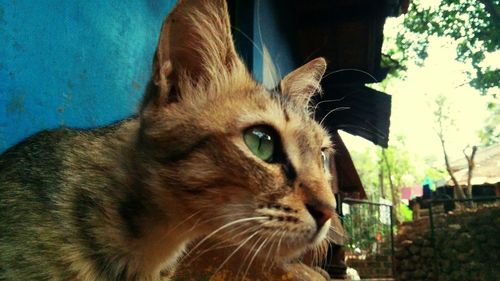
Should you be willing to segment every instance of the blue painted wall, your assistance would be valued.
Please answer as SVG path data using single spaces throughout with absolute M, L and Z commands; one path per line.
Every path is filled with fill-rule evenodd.
M 176 0 L 127 1 L 119 0 L 90 0 L 86 1 L 68 0 L 0 0 L 0 153 L 30 135 L 42 130 L 61 126 L 85 128 L 105 125 L 129 116 L 135 112 L 149 78 L 152 59 L 163 18 L 172 8 Z M 283 76 L 293 68 L 294 64 L 287 44 L 281 36 L 270 0 L 256 0 L 254 8 L 254 33 L 249 35 L 259 48 L 254 48 L 253 65 L 254 76 L 261 82 L 268 74 L 262 53 L 264 44 L 275 65 L 278 76 Z
M 254 27 L 253 38 L 254 42 L 253 57 L 253 75 L 258 81 L 266 84 L 272 80 L 276 80 L 268 75 L 273 75 L 278 79 L 282 78 L 296 67 L 288 42 L 284 39 L 283 33 L 277 21 L 275 9 L 280 7 L 275 7 L 271 1 L 267 0 L 256 0 L 254 8 Z M 280 5 L 286 5 L 286 1 L 277 2 Z M 272 65 L 270 65 L 268 60 L 272 60 Z M 267 59 L 263 57 L 270 55 Z M 274 82 L 275 85 L 279 80 Z
M 35 1 L 21 0 L 0 0 L 0 152 L 32 134 L 43 129 L 54 128 L 62 125 L 72 127 L 89 127 L 107 124 L 130 115 L 135 111 L 150 75 L 150 68 L 162 21 L 174 5 L 175 0 L 150 0 L 146 1 L 98 0 L 85 1 L 69 0 L 39 0 Z

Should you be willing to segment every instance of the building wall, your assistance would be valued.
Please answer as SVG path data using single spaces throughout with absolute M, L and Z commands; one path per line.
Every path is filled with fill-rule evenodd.
M 163 18 L 174 5 L 175 0 L 128 1 L 114 0 L 67 1 L 57 0 L 19 1 L 0 0 L 0 153 L 4 150 L 37 131 L 61 126 L 78 127 L 92 127 L 107 124 L 131 115 L 135 110 L 150 75 L 150 67 Z
M 500 243 L 498 234 L 500 230 L 500 206 L 491 203 L 489 207 L 484 206 L 478 209 L 460 211 L 447 215 L 443 214 L 435 215 L 433 220 L 434 230 L 431 232 L 429 218 L 423 218 L 416 221 L 406 222 L 399 226 L 396 238 L 396 249 L 394 258 L 396 279 L 401 281 L 410 280 L 430 280 L 453 281 L 475 280 L 480 281 L 496 281 L 500 275 Z
M 67 1 L 55 0 L 22 1 L 0 0 L 0 77 L 0 153 L 25 138 L 39 131 L 63 126 L 81 128 L 101 126 L 117 121 L 133 114 L 136 110 L 150 76 L 150 68 L 162 21 L 175 4 L 176 0 L 129 1 L 113 0 Z M 294 67 L 291 53 L 279 27 L 272 1 L 255 0 L 253 12 L 253 34 L 247 34 L 247 44 L 254 46 L 252 59 L 254 76 L 257 80 L 274 86 L 280 78 Z
M 253 42 L 254 46 L 253 53 L 253 73 L 256 80 L 262 83 L 268 88 L 274 88 L 281 78 L 282 78 L 296 67 L 291 51 L 291 49 L 284 35 L 283 25 L 279 25 L 276 9 L 279 9 L 280 5 L 287 5 L 282 1 L 256 0 L 254 3 L 254 11 Z

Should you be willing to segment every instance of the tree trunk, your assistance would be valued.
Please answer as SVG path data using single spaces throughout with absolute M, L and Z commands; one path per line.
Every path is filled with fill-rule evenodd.
M 379 183 L 380 193 L 380 197 L 384 199 L 386 198 L 384 188 L 384 176 L 382 158 L 379 163 Z
M 392 211 L 392 215 L 397 225 L 398 224 L 399 226 L 399 221 L 400 221 L 397 215 L 397 209 L 399 204 L 399 200 L 397 192 L 395 189 L 392 179 L 392 174 L 391 170 L 385 151 L 386 150 L 382 148 L 382 156 L 387 168 L 387 174 L 389 182 L 389 187 L 390 185 L 392 204 L 393 206 Z
M 466 197 L 462 189 L 454 175 L 454 174 L 451 168 L 446 150 L 444 138 L 442 134 L 439 134 L 439 136 L 444 156 L 445 163 L 447 171 L 451 178 L 454 185 L 454 192 L 455 198 L 460 199 L 465 199 Z
M 473 174 L 474 166 L 475 168 L 474 158 L 477 151 L 477 146 L 473 146 L 472 149 L 471 155 L 469 157 L 465 151 L 466 149 L 463 150 L 463 153 L 467 161 L 468 165 L 467 185 L 466 192 L 467 190 L 467 196 L 470 198 L 472 198 L 472 186 L 471 182 Z

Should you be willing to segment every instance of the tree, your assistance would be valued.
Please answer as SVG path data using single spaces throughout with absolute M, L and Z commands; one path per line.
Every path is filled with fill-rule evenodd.
M 437 7 L 424 7 L 419 0 L 414 0 L 403 22 L 403 29 L 398 34 L 396 40 L 396 48 L 388 52 L 389 58 L 399 53 L 399 64 L 392 62 L 394 66 L 404 67 L 408 60 L 412 60 L 419 64 L 423 64 L 428 55 L 427 50 L 430 38 L 434 36 L 449 38 L 457 43 L 456 56 L 457 60 L 473 65 L 474 70 L 468 74 L 471 79 L 467 82 L 473 87 L 480 90 L 482 94 L 486 94 L 490 88 L 498 88 L 500 84 L 500 69 L 496 66 L 488 66 L 482 64 L 486 56 L 500 49 L 500 0 L 441 0 Z M 392 61 L 386 58 L 386 63 L 390 66 Z
M 380 198 L 386 198 L 391 200 L 395 211 L 394 215 L 397 221 L 401 221 L 402 215 L 400 196 L 399 190 L 403 187 L 419 183 L 423 180 L 423 176 L 417 172 L 415 165 L 415 161 L 409 151 L 406 149 L 404 137 L 400 136 L 396 136 L 387 149 L 382 149 L 374 147 L 361 152 L 350 152 L 364 187 L 370 200 L 376 201 Z
M 390 198 L 394 207 L 394 216 L 397 222 L 402 221 L 403 216 L 403 205 L 400 199 L 400 192 L 401 188 L 418 183 L 422 182 L 423 176 L 417 170 L 414 164 L 415 161 L 408 150 L 406 148 L 404 136 L 396 136 L 394 142 L 386 149 L 381 149 L 377 151 L 377 155 L 380 160 L 380 173 L 382 174 L 381 181 L 388 183 L 390 194 L 389 198 Z
M 489 111 L 491 112 L 490 116 L 486 120 L 484 128 L 479 132 L 479 136 L 483 145 L 488 146 L 492 145 L 496 143 L 500 142 L 500 104 L 491 102 L 488 106 Z
M 477 146 L 473 146 L 472 145 L 470 155 L 466 150 L 470 147 L 466 147 L 463 151 L 463 153 L 467 161 L 468 169 L 467 180 L 467 184 L 466 188 L 467 192 L 467 196 L 468 198 L 472 198 L 472 187 L 471 180 L 473 175 L 473 171 L 475 167 L 474 158 L 477 151 Z
M 451 129 L 454 125 L 454 121 L 451 117 L 451 109 L 447 103 L 447 98 L 443 95 L 437 95 L 435 102 L 436 108 L 434 112 L 435 122 L 435 129 L 441 145 L 446 168 L 447 171 L 454 185 L 454 190 L 455 198 L 461 199 L 470 198 L 472 197 L 472 189 L 471 182 L 474 166 L 474 158 L 477 150 L 477 146 L 473 146 L 469 155 L 466 151 L 468 147 L 464 148 L 463 153 L 467 161 L 468 167 L 467 190 L 467 194 L 464 193 L 462 188 L 455 176 L 449 160 L 448 153 L 446 147 L 446 139 L 445 135 L 447 130 Z

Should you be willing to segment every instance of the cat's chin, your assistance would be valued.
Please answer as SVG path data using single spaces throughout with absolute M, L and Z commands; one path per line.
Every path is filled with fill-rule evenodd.
M 330 219 L 325 222 L 325 223 L 317 232 L 313 237 L 312 241 L 311 242 L 312 246 L 315 246 L 321 243 L 326 237 L 328 233 L 329 229 L 331 225 L 331 219 Z
M 329 219 L 318 231 L 309 237 L 303 237 L 302 239 L 298 239 L 295 237 L 291 237 L 288 243 L 284 242 L 285 247 L 282 247 L 277 255 L 281 257 L 282 260 L 286 261 L 293 260 L 300 257 L 307 251 L 315 248 L 324 242 L 328 233 L 331 223 Z

